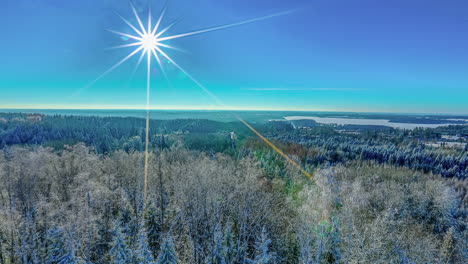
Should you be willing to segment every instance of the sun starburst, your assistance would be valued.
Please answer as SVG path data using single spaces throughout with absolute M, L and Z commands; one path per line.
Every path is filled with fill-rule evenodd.
M 136 48 L 131 53 L 112 66 L 94 80 L 75 92 L 73 96 L 77 95 L 88 88 L 123 64 L 123 63 L 140 53 L 140 57 L 136 65 L 132 75 L 136 72 L 142 61 L 146 57 L 148 62 L 148 66 L 151 67 L 151 61 L 154 57 L 165 77 L 166 75 L 162 62 L 162 57 L 166 58 L 169 62 L 174 62 L 163 49 L 181 50 L 168 44 L 166 41 L 225 29 L 239 26 L 272 18 L 288 14 L 294 11 L 291 10 L 256 18 L 235 23 L 218 26 L 174 35 L 164 36 L 178 21 L 174 22 L 163 28 L 161 27 L 167 8 L 164 8 L 156 22 L 153 25 L 152 18 L 151 9 L 149 9 L 148 14 L 147 24 L 145 25 L 133 4 L 130 2 L 132 12 L 137 22 L 135 25 L 118 13 L 117 14 L 134 32 L 130 34 L 110 29 L 108 31 L 120 36 L 126 41 L 134 41 L 131 43 L 108 48 L 111 49 L 128 48 L 132 47 Z M 181 69 L 179 65 L 177 68 Z

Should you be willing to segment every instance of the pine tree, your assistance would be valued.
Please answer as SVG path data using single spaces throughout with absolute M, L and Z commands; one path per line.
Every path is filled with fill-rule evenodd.
M 138 264 L 147 264 L 154 263 L 154 258 L 149 246 L 148 242 L 148 238 L 146 230 L 143 225 L 140 225 L 140 227 L 138 235 L 137 248 L 135 253 L 135 257 Z
M 163 241 L 161 245 L 160 251 L 156 263 L 159 264 L 177 264 L 177 259 L 175 255 L 175 251 L 172 239 L 168 234 L 165 239 Z
M 121 228 L 118 225 L 115 229 L 115 235 L 111 250 L 110 249 L 111 263 L 114 264 L 123 264 L 131 262 L 132 258 L 132 253 L 128 246 L 126 242 L 125 236 L 122 232 Z
M 148 231 L 148 243 L 154 256 L 155 256 L 159 249 L 160 243 L 161 226 L 158 220 L 159 216 L 154 209 L 150 209 L 147 211 L 146 220 L 146 227 Z
M 55 228 L 49 231 L 50 248 L 49 249 L 48 263 L 53 264 L 78 264 L 80 259 L 75 255 L 75 243 L 72 231 L 71 233 L 66 232 L 60 228 Z
M 113 237 L 112 236 L 112 221 L 110 217 L 105 216 L 104 219 L 102 219 L 98 220 L 98 238 L 99 240 L 94 250 L 97 255 L 100 256 L 107 256 L 109 252 Z M 107 258 L 106 262 L 110 261 Z M 105 210 L 108 211 L 107 207 Z M 108 214 L 107 212 L 104 214 Z

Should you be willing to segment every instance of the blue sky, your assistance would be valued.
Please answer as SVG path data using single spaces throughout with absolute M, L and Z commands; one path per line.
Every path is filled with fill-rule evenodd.
M 159 109 L 215 109 L 219 108 L 246 109 L 349 111 L 443 113 L 468 113 L 468 0 L 316 0 L 312 1 L 300 0 L 170 0 L 164 26 L 177 19 L 182 19 L 168 34 L 177 34 L 250 19 L 288 10 L 296 10 L 290 14 L 229 29 L 174 40 L 169 43 L 187 52 L 167 50 L 171 57 L 224 102 L 225 106 L 219 105 L 169 63 L 165 63 L 169 81 L 165 79 L 156 67 L 152 72 L 152 107 Z M 51 0 L 3 0 L 0 4 L 0 59 L 0 108 L 145 108 L 145 70 L 142 66 L 131 79 L 131 73 L 137 61 L 135 57 L 87 89 L 77 92 L 129 53 L 133 49 L 107 50 L 105 48 L 128 43 L 105 29 L 113 29 L 130 33 L 131 29 L 115 15 L 114 10 L 135 23 L 127 0 L 87 0 L 73 1 Z M 134 3 L 143 18 L 147 13 L 147 0 L 138 0 Z M 158 14 L 164 3 L 156 0 L 151 2 L 154 13 Z

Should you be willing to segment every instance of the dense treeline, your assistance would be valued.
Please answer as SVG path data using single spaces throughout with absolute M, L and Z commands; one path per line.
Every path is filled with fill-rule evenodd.
M 143 157 L 141 152 L 118 151 L 104 155 L 97 154 L 82 144 L 57 151 L 44 148 L 8 148 L 0 153 L 0 263 L 263 263 L 462 263 L 466 257 L 466 205 L 455 185 L 437 176 L 415 173 L 411 170 L 361 162 L 316 170 L 313 182 L 300 174 L 277 155 L 271 154 L 270 164 L 261 154 L 245 152 L 236 158 L 221 154 L 207 155 L 182 148 L 172 148 L 151 152 L 148 201 L 143 205 L 141 196 Z
M 354 160 L 371 160 L 379 163 L 405 167 L 426 172 L 430 172 L 441 175 L 448 178 L 454 177 L 460 179 L 468 179 L 468 151 L 455 149 L 448 150 L 444 149 L 430 148 L 419 142 L 419 140 L 424 137 L 415 135 L 424 135 L 432 136 L 431 129 L 423 129 L 415 131 L 390 130 L 395 134 L 385 134 L 371 133 L 358 136 L 344 135 L 331 131 L 328 134 L 324 133 L 313 133 L 307 131 L 280 133 L 269 137 L 282 142 L 291 142 L 299 144 L 305 147 L 307 151 L 301 155 L 307 164 L 316 166 L 326 163 L 336 164 Z
M 24 144 L 50 146 L 59 149 L 65 144 L 72 145 L 78 143 L 84 143 L 92 147 L 99 153 L 104 153 L 122 149 L 127 150 L 142 150 L 144 146 L 145 123 L 144 119 L 131 117 L 94 117 L 53 115 L 54 116 L 18 114 L 0 114 L 0 148 L 13 145 Z M 219 138 L 221 135 L 213 135 L 222 132 L 222 139 L 227 139 L 227 133 L 231 131 L 245 132 L 247 130 L 239 123 L 225 123 L 207 120 L 186 119 L 182 120 L 150 120 L 151 135 L 150 142 L 153 147 L 167 147 L 172 143 L 160 135 L 175 134 L 179 135 L 194 134 L 206 135 L 210 133 L 212 139 Z M 34 120 L 30 117 L 38 117 L 40 121 Z M 195 142 L 193 147 L 198 147 Z M 186 137 L 192 139 L 194 137 Z

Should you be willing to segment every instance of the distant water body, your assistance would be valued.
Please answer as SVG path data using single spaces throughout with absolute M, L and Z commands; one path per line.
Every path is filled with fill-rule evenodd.
M 362 125 L 381 126 L 385 126 L 395 128 L 405 129 L 426 128 L 434 128 L 443 126 L 454 125 L 449 123 L 445 124 L 426 124 L 404 123 L 400 123 L 390 122 L 390 120 L 378 119 L 365 119 L 343 118 L 325 118 L 309 116 L 288 116 L 284 119 L 291 121 L 298 120 L 313 120 L 318 123 L 323 124 L 351 125 Z

